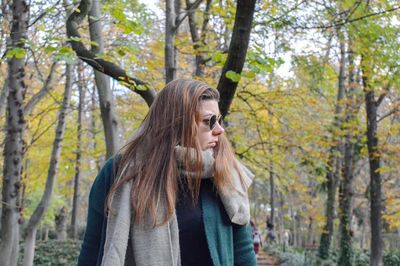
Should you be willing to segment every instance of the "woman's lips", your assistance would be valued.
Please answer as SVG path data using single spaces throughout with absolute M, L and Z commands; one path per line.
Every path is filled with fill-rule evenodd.
M 215 147 L 217 144 L 217 142 L 210 142 L 209 145 L 209 147 Z

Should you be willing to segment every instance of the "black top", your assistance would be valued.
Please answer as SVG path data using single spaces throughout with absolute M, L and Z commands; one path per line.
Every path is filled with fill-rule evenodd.
M 180 253 L 182 266 L 204 266 L 213 265 L 204 229 L 201 199 L 203 193 L 210 193 L 213 189 L 213 184 L 211 179 L 202 179 L 201 183 L 199 200 L 194 207 L 194 205 L 190 193 L 183 188 L 180 189 L 178 201 L 176 206 L 176 210 L 179 232 Z

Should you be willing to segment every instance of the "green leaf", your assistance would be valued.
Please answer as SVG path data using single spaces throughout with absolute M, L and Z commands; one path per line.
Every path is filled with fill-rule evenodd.
M 73 37 L 68 38 L 73 41 L 80 42 L 81 40 L 81 38 L 72 36 Z
M 235 72 L 231 70 L 230 70 L 226 72 L 225 76 L 233 82 L 238 83 L 241 77 L 241 74 Z
M 251 70 L 250 71 L 244 72 L 245 73 L 241 74 L 247 78 L 251 79 L 255 78 L 256 74 L 256 72 Z
M 14 57 L 18 59 L 24 58 L 26 54 L 26 53 L 25 49 L 19 47 L 15 47 L 8 50 L 6 54 L 6 58 L 10 58 L 9 59 Z
M 72 50 L 72 48 L 64 46 L 59 49 L 55 55 L 55 60 L 58 61 L 64 61 L 69 64 L 77 64 L 78 61 L 76 56 L 75 51 Z
M 48 54 L 50 54 L 57 50 L 57 48 L 51 45 L 45 47 L 45 52 Z

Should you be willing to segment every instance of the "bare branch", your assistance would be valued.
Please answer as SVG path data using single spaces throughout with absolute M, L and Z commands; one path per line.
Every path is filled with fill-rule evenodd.
M 29 28 L 33 25 L 38 21 L 44 17 L 49 11 L 60 3 L 60 0 L 58 1 L 54 4 L 53 3 L 52 7 L 48 8 L 36 18 L 33 21 L 33 22 L 28 25 L 28 29 Z
M 391 84 L 391 83 L 390 81 L 384 89 L 384 92 L 380 95 L 376 102 L 376 105 L 378 108 L 384 99 L 388 94 L 390 90 Z
M 174 31 L 175 33 L 184 20 L 188 15 L 196 10 L 203 0 L 196 0 L 194 3 L 189 6 L 188 6 L 187 10 L 184 11 L 186 12 L 181 13 L 177 19 L 177 22 L 176 22 Z
M 48 91 L 52 89 L 52 87 L 50 85 L 53 78 L 54 71 L 57 63 L 55 62 L 53 62 L 52 66 L 51 64 L 49 75 L 48 75 L 43 87 L 42 88 L 39 92 L 32 96 L 33 97 L 29 100 L 24 109 L 24 112 L 25 116 L 29 115 L 32 111 L 33 109 L 40 101 L 42 99 L 47 95 Z
M 386 118 L 398 112 L 400 112 L 400 106 L 398 106 L 396 107 L 380 117 L 377 120 L 378 123 L 385 119 Z
M 399 9 L 400 9 L 400 6 L 399 6 L 397 7 L 396 7 L 378 12 L 372 13 L 366 15 L 351 19 L 348 18 L 343 21 L 337 22 L 337 21 L 327 25 L 323 25 L 311 26 L 312 27 L 306 26 L 299 26 L 294 28 L 307 29 L 326 29 L 338 27 L 358 21 L 371 17 L 382 15 L 387 13 L 395 11 Z

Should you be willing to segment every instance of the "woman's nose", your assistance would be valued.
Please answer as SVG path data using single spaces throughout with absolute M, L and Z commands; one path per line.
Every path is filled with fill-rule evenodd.
M 217 121 L 216 124 L 213 130 L 212 129 L 212 134 L 215 135 L 219 135 L 223 133 L 224 133 L 225 130 L 224 129 Z

